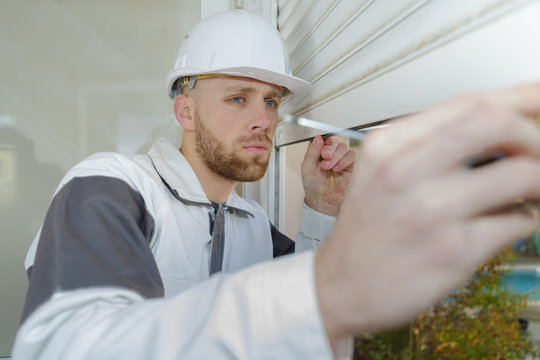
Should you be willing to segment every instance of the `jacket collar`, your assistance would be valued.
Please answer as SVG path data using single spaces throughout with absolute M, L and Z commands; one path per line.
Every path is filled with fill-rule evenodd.
M 187 160 L 180 151 L 164 138 L 159 138 L 152 146 L 147 154 L 159 176 L 174 196 L 179 200 L 187 204 L 212 206 L 205 193 L 193 169 Z M 254 209 L 252 209 L 252 205 L 243 199 L 233 190 L 225 204 L 225 209 L 235 210 L 248 215 L 253 216 Z

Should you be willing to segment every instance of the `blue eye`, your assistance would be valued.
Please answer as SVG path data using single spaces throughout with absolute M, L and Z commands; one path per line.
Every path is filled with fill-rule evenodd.
M 231 98 L 231 101 L 235 103 L 239 103 L 244 101 L 245 100 L 241 97 L 235 97 Z
M 267 99 L 266 101 L 265 99 L 265 105 L 269 107 L 277 107 L 277 105 L 276 101 L 275 101 L 271 99 Z

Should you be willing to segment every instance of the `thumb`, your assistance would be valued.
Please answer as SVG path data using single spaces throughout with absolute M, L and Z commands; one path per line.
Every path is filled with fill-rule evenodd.
M 323 148 L 325 143 L 321 135 L 317 135 L 310 143 L 307 149 L 304 159 L 302 163 L 302 172 L 305 174 L 309 174 L 315 172 L 319 167 L 321 156 L 321 152 Z

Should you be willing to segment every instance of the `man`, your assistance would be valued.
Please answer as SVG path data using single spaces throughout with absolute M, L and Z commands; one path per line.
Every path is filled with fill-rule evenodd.
M 23 358 L 83 358 L 91 355 L 103 359 L 113 355 L 134 358 L 128 338 L 148 337 L 153 323 L 171 315 L 155 309 L 154 320 L 125 332 L 126 344 L 117 343 L 115 349 L 103 351 L 104 342 L 91 345 L 86 336 L 79 337 L 81 321 L 92 328 L 88 334 L 109 333 L 100 319 L 120 323 L 108 309 L 97 310 L 101 303 L 126 298 L 123 318 L 136 319 L 142 299 L 161 299 L 164 304 L 220 272 L 232 273 L 295 250 L 316 248 L 328 234 L 352 176 L 356 154 L 345 146 L 319 136 L 310 144 L 303 166 L 303 179 L 305 186 L 304 225 L 296 244 L 273 227 L 261 207 L 236 195 L 234 188 L 238 182 L 259 180 L 265 174 L 272 148 L 272 140 L 278 121 L 278 107 L 284 96 L 302 93 L 310 88 L 307 83 L 290 75 L 287 50 L 276 28 L 261 17 L 241 11 L 232 11 L 206 18 L 189 32 L 179 51 L 177 60 L 167 79 L 176 118 L 184 130 L 180 151 L 163 139 L 157 141 L 146 156 L 127 157 L 116 154 L 99 154 L 84 161 L 69 172 L 56 192 L 43 226 L 27 258 L 30 287 L 23 316 L 23 327 L 14 354 Z M 178 343 L 187 342 L 192 337 L 200 338 L 201 345 L 186 349 L 186 345 L 171 349 L 176 356 L 213 359 L 216 349 L 207 346 L 206 341 L 234 346 L 236 341 L 246 342 L 238 333 L 234 341 L 212 333 L 222 331 L 208 323 L 201 328 L 212 309 L 205 307 L 177 304 L 177 310 L 188 313 L 177 321 L 191 335 Z M 34 322 L 42 312 L 59 320 L 68 316 L 69 321 L 50 332 L 36 343 L 22 335 L 42 327 Z M 147 358 L 165 359 L 160 341 L 153 341 L 142 353 L 154 354 Z M 258 318 L 260 312 L 246 311 L 239 317 L 232 316 L 226 324 L 234 335 L 235 322 L 241 323 L 243 317 Z M 198 302 L 227 294 L 214 289 L 205 290 L 202 286 Z M 79 314 L 93 311 L 92 320 Z M 80 347 L 79 342 L 89 343 L 87 350 Z M 70 299 L 68 306 L 60 299 Z M 226 307 L 222 313 L 235 310 Z M 67 346 L 69 356 L 63 354 Z M 241 356 L 233 350 L 233 357 Z M 292 294 L 280 293 L 285 298 Z
M 205 79 L 189 76 L 178 85 L 174 72 L 169 79 L 171 90 L 182 86 L 182 94 L 175 97 L 174 113 L 185 130 L 181 153 L 161 142 L 145 157 L 98 156 L 87 160 L 70 172 L 55 196 L 41 232 L 30 275 L 30 286 L 24 318 L 14 349 L 14 359 L 142 358 L 163 359 L 188 358 L 246 358 L 313 359 L 345 356 L 349 337 L 395 327 L 408 321 L 460 284 L 481 262 L 503 246 L 534 231 L 538 224 L 536 209 L 507 207 L 517 198 L 538 199 L 540 195 L 540 131 L 528 118 L 540 114 L 540 83 L 490 94 L 470 95 L 395 122 L 392 127 L 369 135 L 362 146 L 356 177 L 348 186 L 350 163 L 345 149 L 327 155 L 319 137 L 310 146 L 302 168 L 307 179 L 305 218 L 326 218 L 309 207 L 339 214 L 330 235 L 318 249 L 234 272 L 271 256 L 272 231 L 257 205 L 241 201 L 230 192 L 240 177 L 255 177 L 265 160 L 268 141 L 258 133 L 272 133 L 276 118 L 273 112 L 280 96 L 276 84 L 294 93 L 296 81 L 284 86 L 280 72 L 255 71 L 250 76 L 230 77 L 236 69 L 212 70 Z M 210 200 L 216 202 L 215 228 L 225 205 L 225 251 L 213 267 L 209 225 Z M 506 158 L 472 170 L 467 164 L 467 159 L 503 151 Z M 343 181 L 336 193 L 323 182 L 309 180 L 310 173 L 320 180 L 328 169 L 335 169 Z M 221 154 L 230 164 L 226 169 L 211 171 L 213 159 L 207 154 Z M 242 244 L 239 253 L 226 252 L 233 240 Z M 190 57 L 180 55 L 176 68 L 190 65 Z M 243 13 L 233 13 L 229 27 L 239 23 Z M 305 233 L 295 245 L 313 243 Z M 218 266 L 224 271 L 203 281 Z M 220 51 L 212 59 L 230 59 Z M 232 179 L 231 168 L 244 169 Z M 290 248 L 278 246 L 278 253 L 287 253 Z M 282 239 L 274 238 L 274 244 L 288 244 Z M 191 31 L 187 40 L 197 38 Z M 344 201 L 341 193 L 349 187 Z

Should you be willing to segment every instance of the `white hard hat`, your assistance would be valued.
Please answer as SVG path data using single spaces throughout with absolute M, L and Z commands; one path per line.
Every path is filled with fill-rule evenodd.
M 215 14 L 203 19 L 189 31 L 179 49 L 174 67 L 167 75 L 167 82 L 169 97 L 174 98 L 172 88 L 176 80 L 194 75 L 219 74 L 248 77 L 284 87 L 292 93 L 297 95 L 307 92 L 310 87 L 309 83 L 299 78 L 292 76 L 289 63 L 289 56 L 286 46 L 279 33 L 272 23 L 261 16 L 241 10 L 232 10 Z

